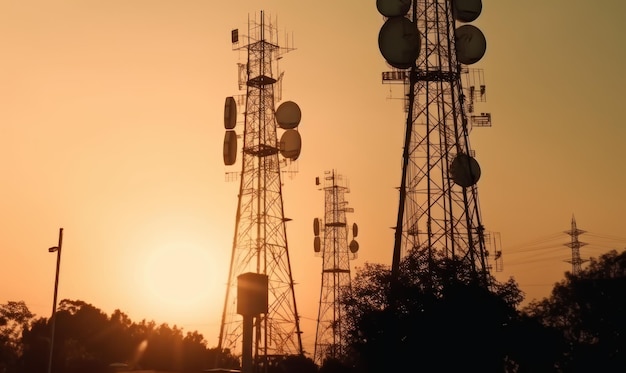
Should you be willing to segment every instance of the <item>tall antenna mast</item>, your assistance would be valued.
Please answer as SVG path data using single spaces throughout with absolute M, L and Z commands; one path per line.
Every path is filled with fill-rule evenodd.
M 281 166 L 296 160 L 300 154 L 301 140 L 297 127 L 301 117 L 300 107 L 292 101 L 283 102 L 276 110 L 277 98 L 275 87 L 280 78 L 276 61 L 286 50 L 280 47 L 275 39 L 278 35 L 271 24 L 267 24 L 261 11 L 259 22 L 249 19 L 247 36 L 243 36 L 242 46 L 238 30 L 233 30 L 231 37 L 234 50 L 244 50 L 248 53 L 246 65 L 239 65 L 240 79 L 244 80 L 240 87 L 246 90 L 243 117 L 243 143 L 239 192 L 232 252 L 225 299 L 220 329 L 218 348 L 228 350 L 235 355 L 242 349 L 242 318 L 237 313 L 236 301 L 237 277 L 245 273 L 256 273 L 266 275 L 268 279 L 268 312 L 255 318 L 252 347 L 253 363 L 256 372 L 266 371 L 267 367 L 288 355 L 302 355 L 302 341 L 286 233 L 286 222 L 290 220 L 284 216 L 281 174 Z M 227 166 L 234 165 L 237 160 L 237 117 L 236 100 L 232 97 L 226 97 L 224 119 L 226 131 L 224 142 L 224 161 Z M 282 132 L 279 142 L 278 134 Z
M 473 96 L 484 97 L 484 83 L 476 90 L 466 93 L 461 84 L 462 77 L 470 70 L 466 67 L 482 59 L 486 49 L 485 37 L 479 29 L 469 23 L 480 15 L 482 4 L 480 0 L 451 0 L 377 0 L 377 9 L 386 19 L 379 33 L 379 48 L 387 63 L 396 69 L 382 74 L 383 83 L 400 83 L 404 85 L 407 99 L 406 108 L 407 114 L 399 205 L 395 235 L 392 265 L 392 275 L 397 279 L 401 257 L 410 250 L 421 247 L 427 249 L 432 257 L 434 251 L 442 252 L 446 257 L 463 262 L 470 270 L 475 280 L 486 285 L 489 279 L 484 230 L 481 219 L 476 184 L 480 176 L 480 168 L 469 143 L 469 133 L 473 118 L 467 114 L 473 111 Z M 476 116 L 482 126 L 489 126 L 491 115 Z
M 572 215 L 571 225 L 571 229 L 563 232 L 571 236 L 571 241 L 563 245 L 571 248 L 572 257 L 571 260 L 566 260 L 566 262 L 571 263 L 572 267 L 572 274 L 577 275 L 581 272 L 582 268 L 582 263 L 589 261 L 580 257 L 580 247 L 587 245 L 587 243 L 579 241 L 579 236 L 587 231 L 585 231 L 577 228 L 576 221 L 574 215 Z
M 313 226 L 314 230 L 314 250 L 316 254 L 322 257 L 322 277 L 315 343 L 314 360 L 320 366 L 328 358 L 336 359 L 346 355 L 344 343 L 346 335 L 346 330 L 343 324 L 345 313 L 340 301 L 343 295 L 351 290 L 350 260 L 355 259 L 359 248 L 356 238 L 358 234 L 358 227 L 355 222 L 352 226 L 352 239 L 348 245 L 349 228 L 347 223 L 346 214 L 354 211 L 345 199 L 345 194 L 349 192 L 349 188 L 342 183 L 342 176 L 332 171 L 325 172 L 323 189 L 325 198 L 325 212 L 324 219 L 315 218 Z M 316 185 L 320 185 L 320 180 L 316 177 Z M 320 230 L 324 239 L 320 238 Z

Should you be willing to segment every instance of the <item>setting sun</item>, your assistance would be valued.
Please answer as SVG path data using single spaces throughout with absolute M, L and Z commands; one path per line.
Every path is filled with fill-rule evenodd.
M 212 287 L 206 285 L 214 283 L 214 273 L 211 269 L 212 258 L 206 251 L 190 244 L 171 244 L 154 250 L 146 260 L 143 267 L 143 283 L 147 298 L 162 307 L 172 311 L 179 310 L 184 310 L 197 305 L 201 302 L 212 296 Z
M 0 1 L 0 44 L 4 52 L 0 62 L 0 156 L 2 160 L 0 205 L 2 213 L 0 280 L 3 284 L 0 303 L 23 300 L 35 317 L 53 320 L 51 309 L 64 300 L 85 302 L 109 314 L 118 310 L 135 322 L 166 324 L 204 335 L 210 348 L 219 345 L 223 315 L 234 303 L 225 299 L 231 261 L 243 231 L 239 227 L 242 217 L 256 223 L 281 214 L 280 230 L 266 230 L 260 244 L 276 238 L 287 255 L 276 255 L 291 267 L 285 279 L 294 283 L 293 310 L 305 350 L 314 354 L 325 268 L 316 247 L 314 218 L 325 231 L 326 194 L 316 180 L 335 169 L 349 180 L 349 223 L 358 223 L 360 248 L 349 269 L 352 279 L 369 264 L 391 265 L 400 208 L 406 216 L 428 209 L 401 205 L 399 196 L 448 206 L 451 201 L 428 196 L 428 188 L 402 187 L 404 150 L 429 153 L 443 162 L 442 152 L 405 146 L 407 124 L 425 127 L 423 120 L 407 121 L 409 113 L 409 77 L 385 61 L 378 40 L 386 18 L 373 3 L 337 2 L 328 7 L 312 2 L 266 1 L 215 2 L 194 0 L 34 1 Z M 546 298 L 572 268 L 570 222 L 574 214 L 588 244 L 580 250 L 581 260 L 590 260 L 609 250 L 625 248 L 626 172 L 620 171 L 626 136 L 620 91 L 626 82 L 622 61 L 626 58 L 626 38 L 620 25 L 626 2 L 607 1 L 598 6 L 576 0 L 567 2 L 485 1 L 479 18 L 471 22 L 483 32 L 487 45 L 483 58 L 462 71 L 460 102 L 444 110 L 427 109 L 433 116 L 458 112 L 464 103 L 473 107 L 459 122 L 468 127 L 467 154 L 476 158 L 481 170 L 475 209 L 491 255 L 486 259 L 498 281 L 516 280 L 524 294 L 524 305 Z M 288 100 L 302 108 L 298 130 L 302 151 L 295 162 L 281 162 L 280 179 L 268 185 L 260 176 L 243 192 L 243 166 L 247 104 L 247 56 L 243 37 L 256 30 L 247 24 L 258 19 L 260 10 L 275 27 L 281 52 L 276 54 L 275 109 Z M 261 197 L 258 186 L 271 185 L 283 206 L 266 215 L 258 206 L 251 216 L 239 210 L 240 198 Z M 224 163 L 225 118 L 226 97 L 235 98 L 236 164 Z M 420 34 L 420 54 L 437 45 Z M 63 227 L 63 250 L 50 253 Z M 438 166 L 441 186 L 448 185 L 448 170 Z M 432 0 L 433 8 L 448 6 L 452 1 Z M 405 233 L 431 234 L 416 225 Z M 433 176 L 432 166 L 425 161 L 422 169 Z M 458 148 L 444 154 L 457 157 Z M 441 78 L 438 66 L 431 77 Z

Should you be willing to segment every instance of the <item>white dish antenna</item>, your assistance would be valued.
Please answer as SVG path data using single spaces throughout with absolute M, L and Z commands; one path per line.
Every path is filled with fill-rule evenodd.
M 456 29 L 455 33 L 457 58 L 459 62 L 468 65 L 478 62 L 484 55 L 486 50 L 486 39 L 482 32 L 477 27 L 467 24 L 469 25 L 463 25 Z
M 421 46 L 421 39 L 420 34 L 415 24 L 406 17 L 394 17 L 386 20 L 379 33 L 378 41 L 380 51 L 387 62 L 392 66 L 401 69 L 407 69 L 414 65 L 416 60 L 419 55 Z
M 301 111 L 299 107 L 295 102 L 291 101 L 287 101 L 280 104 L 276 111 L 275 115 L 277 122 L 280 128 L 285 129 L 292 129 L 296 128 L 299 124 L 301 119 Z
M 280 141 L 280 152 L 282 156 L 286 158 L 291 160 L 295 160 L 299 157 L 301 150 L 301 137 L 298 131 L 294 129 L 287 129 L 282 135 Z
M 378 10 L 383 16 L 388 17 L 393 17 L 402 16 L 406 15 L 411 5 L 411 0 L 376 0 L 376 6 Z
M 463 153 L 457 155 L 450 165 L 449 173 L 453 181 L 458 185 L 462 187 L 469 187 L 477 183 L 481 175 L 481 170 L 477 161 L 472 157 Z
M 224 125 L 225 129 L 230 130 L 234 129 L 236 124 L 237 114 L 237 109 L 235 99 L 231 96 L 225 98 L 224 113 Z
M 236 160 L 237 152 L 237 136 L 235 131 L 231 130 L 226 130 L 224 138 L 223 149 L 223 156 L 225 165 L 229 166 L 234 164 Z
M 453 0 L 452 3 L 453 14 L 456 20 L 463 22 L 471 22 L 477 19 L 481 13 L 482 9 L 482 0 Z

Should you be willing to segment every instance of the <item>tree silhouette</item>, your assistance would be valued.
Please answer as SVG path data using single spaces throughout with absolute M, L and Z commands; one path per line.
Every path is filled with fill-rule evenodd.
M 566 273 L 565 279 L 555 285 L 549 298 L 529 304 L 524 310 L 525 313 L 547 326 L 560 330 L 569 347 L 561 363 L 563 369 L 573 372 L 599 371 L 606 372 L 623 372 L 626 365 L 626 251 L 619 253 L 614 250 L 596 259 L 592 258 L 588 266 L 577 275 Z
M 184 334 L 182 329 L 165 324 L 158 325 L 153 321 L 132 322 L 128 316 L 119 310 L 115 310 L 110 317 L 99 309 L 84 301 L 63 299 L 55 316 L 56 318 L 55 346 L 53 360 L 53 373 L 74 373 L 83 372 L 100 373 L 109 372 L 111 363 L 122 363 L 133 369 L 163 370 L 196 373 L 211 366 L 218 357 L 225 368 L 239 368 L 237 358 L 226 352 L 207 348 L 205 338 L 197 332 L 188 332 Z M 16 343 L 20 349 L 13 348 L 13 360 L 1 359 L 6 365 L 1 367 L 7 372 L 34 373 L 46 372 L 50 345 L 51 320 L 41 318 L 24 324 L 23 333 Z M 21 309 L 12 305 L 0 307 L 0 313 L 4 308 L 16 321 L 18 316 L 24 316 L 18 320 L 30 320 L 33 316 L 28 312 L 17 313 L 8 311 Z M 20 356 L 14 351 L 23 351 Z
M 0 305 L 0 372 L 13 372 L 17 365 L 17 361 L 23 354 L 23 347 L 21 343 L 22 333 L 24 330 L 28 330 L 30 324 L 34 316 L 30 311 L 23 301 L 10 301 L 6 304 Z
M 524 298 L 513 279 L 503 284 L 491 279 L 493 286 L 489 289 L 473 282 L 474 277 L 462 263 L 453 261 L 438 253 L 434 258 L 424 249 L 415 249 L 402 260 L 399 282 L 395 282 L 393 299 L 391 296 L 391 273 L 388 267 L 377 264 L 367 264 L 357 274 L 352 284 L 352 293 L 342 300 L 348 314 L 349 345 L 354 354 L 354 362 L 347 357 L 345 363 L 363 372 L 391 371 L 398 369 L 450 372 L 459 371 L 500 372 L 505 370 L 513 358 L 511 341 L 513 334 L 511 326 L 517 322 L 519 316 L 516 307 Z M 397 302 L 391 307 L 391 298 Z
M 23 331 L 21 343 L 24 352 L 18 363 L 21 372 L 43 372 L 47 371 L 50 345 L 50 331 L 49 320 L 43 318 L 39 318 L 32 322 L 29 328 Z
M 276 366 L 272 366 L 268 367 L 268 373 L 317 373 L 317 367 L 313 360 L 304 356 L 298 355 L 290 355 L 281 360 Z

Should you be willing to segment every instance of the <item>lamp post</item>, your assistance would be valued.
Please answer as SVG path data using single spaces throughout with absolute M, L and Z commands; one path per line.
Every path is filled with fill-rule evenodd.
M 63 234 L 63 228 L 60 228 L 59 232 L 58 245 L 54 247 L 49 248 L 48 251 L 57 253 L 56 270 L 54 290 L 53 303 L 52 313 L 51 320 L 51 332 L 50 349 L 48 369 L 48 373 L 51 373 L 53 352 L 55 333 L 56 314 L 57 298 L 59 276 L 61 255 L 62 244 Z

